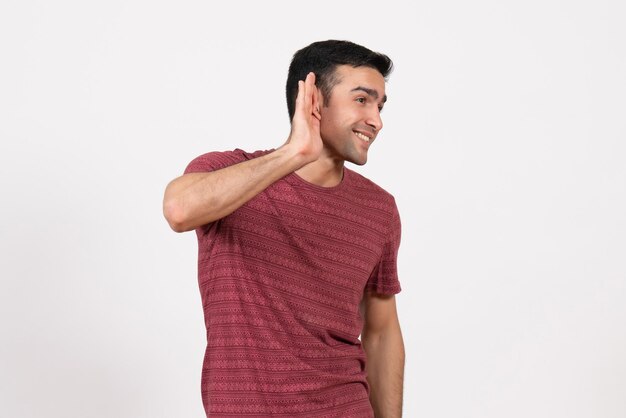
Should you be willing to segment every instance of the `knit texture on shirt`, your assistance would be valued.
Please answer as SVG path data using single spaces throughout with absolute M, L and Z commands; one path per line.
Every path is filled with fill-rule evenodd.
M 365 291 L 371 291 L 383 294 L 395 294 L 401 291 L 396 269 L 396 261 L 400 238 L 400 219 L 393 196 L 360 174 L 344 167 L 344 177 L 336 187 L 322 187 L 307 182 L 294 173 L 283 177 L 228 216 L 197 229 L 198 247 L 198 278 L 205 319 L 207 342 L 201 383 L 203 403 L 208 417 L 338 417 L 373 418 L 365 369 L 367 359 L 359 338 L 364 322 L 358 308 Z M 212 152 L 199 156 L 187 166 L 185 173 L 213 171 L 263 155 L 274 150 L 250 153 L 237 149 L 233 151 Z

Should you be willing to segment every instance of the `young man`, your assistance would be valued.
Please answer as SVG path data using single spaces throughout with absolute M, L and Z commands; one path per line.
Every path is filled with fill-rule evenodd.
M 344 166 L 345 160 L 363 166 L 369 149 L 383 126 L 380 113 L 386 100 L 385 79 L 393 65 L 388 57 L 347 41 L 315 42 L 294 54 L 287 81 L 287 101 L 292 130 L 286 142 L 277 149 L 249 153 L 239 149 L 204 154 L 191 161 L 183 174 L 166 187 L 163 212 L 172 229 L 178 232 L 196 230 L 199 246 L 198 274 L 207 332 L 207 344 L 202 377 L 202 397 L 208 417 L 247 416 L 401 418 L 404 360 L 404 347 L 395 304 L 395 294 L 401 291 L 395 262 L 400 241 L 400 220 L 393 196 L 372 182 Z

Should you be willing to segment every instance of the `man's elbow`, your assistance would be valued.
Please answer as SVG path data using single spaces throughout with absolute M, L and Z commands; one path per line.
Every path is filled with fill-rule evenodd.
M 361 340 L 364 346 L 376 346 L 382 342 L 387 343 L 391 343 L 399 347 L 403 350 L 404 348 L 404 344 L 399 322 L 397 319 L 382 327 L 379 327 L 375 329 L 364 327 L 361 334 Z
M 163 214 L 169 225 L 172 230 L 178 233 L 187 232 L 189 229 L 186 224 L 186 219 L 185 215 L 184 210 L 181 205 L 172 199 L 165 198 L 163 205 Z
M 172 230 L 178 233 L 190 231 L 219 219 L 213 212 L 205 211 L 199 213 L 198 208 L 191 207 L 189 203 L 178 197 L 171 197 L 166 194 L 163 203 L 163 214 L 169 225 Z

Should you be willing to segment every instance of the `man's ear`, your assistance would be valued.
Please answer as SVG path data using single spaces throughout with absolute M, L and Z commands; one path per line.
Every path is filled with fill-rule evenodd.
M 323 106 L 323 99 L 322 94 L 320 89 L 316 87 L 315 95 L 314 98 L 313 103 L 314 107 L 313 109 L 313 113 L 318 120 L 321 120 L 321 110 Z
M 316 87 L 318 99 L 319 108 L 321 109 L 324 105 L 324 97 L 320 88 L 318 87 Z

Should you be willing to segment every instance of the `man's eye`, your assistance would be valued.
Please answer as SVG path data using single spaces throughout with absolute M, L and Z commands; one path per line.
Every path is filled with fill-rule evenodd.
M 360 97 L 355 100 L 358 101 L 360 103 L 365 103 L 366 99 L 362 97 Z

